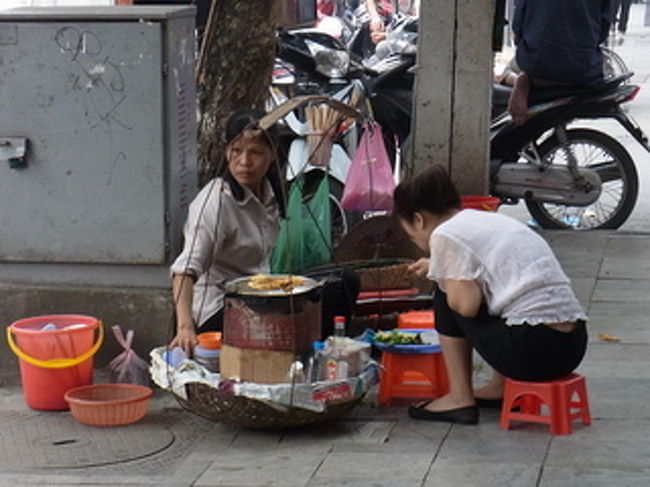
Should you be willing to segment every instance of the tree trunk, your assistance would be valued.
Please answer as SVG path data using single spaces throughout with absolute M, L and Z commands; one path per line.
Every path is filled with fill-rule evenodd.
M 198 98 L 200 114 L 198 141 L 199 173 L 199 182 L 201 186 L 212 178 L 222 162 L 225 146 L 225 125 L 229 116 L 234 110 L 253 106 L 263 109 L 267 96 L 275 54 L 275 35 L 278 0 L 213 0 L 197 68 Z

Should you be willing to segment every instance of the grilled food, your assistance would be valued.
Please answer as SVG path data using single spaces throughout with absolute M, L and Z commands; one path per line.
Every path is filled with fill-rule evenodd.
M 289 292 L 295 288 L 304 284 L 306 279 L 298 276 L 282 275 L 276 275 L 256 274 L 250 278 L 248 285 L 250 288 L 258 290 L 275 290 L 280 289 L 285 292 Z

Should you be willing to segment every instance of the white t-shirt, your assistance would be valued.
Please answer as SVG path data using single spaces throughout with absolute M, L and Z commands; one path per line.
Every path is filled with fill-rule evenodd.
M 248 188 L 244 187 L 244 198 L 240 201 L 235 200 L 228 184 L 218 177 L 205 185 L 190 205 L 184 229 L 184 248 L 171 267 L 171 274 L 189 273 L 198 278 L 193 287 L 193 316 L 198 327 L 223 307 L 224 293 L 221 284 L 227 279 L 269 271 L 269 257 L 279 233 L 279 209 L 270 184 L 266 182 L 263 201 L 259 200 Z
M 490 315 L 505 318 L 508 325 L 523 324 L 557 323 L 588 319 L 572 290 L 568 279 L 548 244 L 543 238 L 520 222 L 510 217 L 491 212 L 467 209 L 460 212 L 434 229 L 430 238 L 430 260 L 428 278 L 437 282 L 443 291 L 441 280 L 475 280 L 481 288 Z

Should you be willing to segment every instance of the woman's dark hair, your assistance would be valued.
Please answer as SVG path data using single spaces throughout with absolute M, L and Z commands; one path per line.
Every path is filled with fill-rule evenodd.
M 424 210 L 436 215 L 441 215 L 452 209 L 460 208 L 461 203 L 459 194 L 452 181 L 446 169 L 440 165 L 434 165 L 421 172 L 413 178 L 400 183 L 394 191 L 394 214 L 408 221 L 412 220 L 415 213 Z
M 257 129 L 258 121 L 266 114 L 262 110 L 251 108 L 246 108 L 235 111 L 229 118 L 226 125 L 225 132 L 226 143 L 230 144 L 243 132 L 248 129 Z M 277 164 L 272 163 L 267 172 L 266 176 L 270 183 L 279 206 L 281 216 L 285 217 L 285 208 L 284 193 L 279 175 Z M 224 161 L 219 172 L 222 177 L 230 186 L 232 193 L 236 200 L 241 201 L 244 197 L 244 191 L 241 186 L 229 172 L 227 162 L 224 155 Z M 278 138 L 275 126 L 273 126 L 268 129 L 261 132 L 260 138 L 266 142 L 276 156 L 277 160 L 278 152 Z
M 226 125 L 225 130 L 226 143 L 229 144 L 246 129 L 256 129 L 259 120 L 266 115 L 263 110 L 252 108 L 245 108 L 234 111 L 229 118 Z M 269 146 L 275 151 L 277 144 L 277 135 L 275 126 L 273 126 L 263 132 Z

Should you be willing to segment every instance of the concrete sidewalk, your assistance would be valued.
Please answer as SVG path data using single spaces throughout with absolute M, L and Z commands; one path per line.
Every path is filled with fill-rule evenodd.
M 0 388 L 0 485 L 42 485 L 269 486 L 475 486 L 647 486 L 650 478 L 650 396 L 648 358 L 650 351 L 650 300 L 650 234 L 611 232 L 545 232 L 573 283 L 580 299 L 589 312 L 590 347 L 579 372 L 587 377 L 593 422 L 590 427 L 575 423 L 573 435 L 553 436 L 544 425 L 519 424 L 508 432 L 498 428 L 498 411 L 482 410 L 479 426 L 450 425 L 413 421 L 406 416 L 404 408 L 374 408 L 370 399 L 345 420 L 287 432 L 264 432 L 243 430 L 204 420 L 181 409 L 171 395 L 159 390 L 148 415 L 140 423 L 118 428 L 94 428 L 77 423 L 68 412 L 37 412 L 25 408 L 19 387 Z M 604 342 L 597 337 L 600 332 L 620 337 L 620 342 Z

